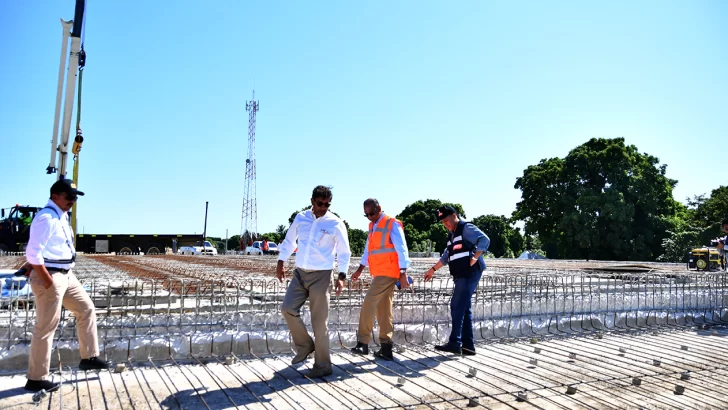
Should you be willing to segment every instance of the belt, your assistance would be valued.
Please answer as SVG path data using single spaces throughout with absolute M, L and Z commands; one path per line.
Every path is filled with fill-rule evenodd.
M 70 270 L 71 269 L 66 269 L 54 267 L 48 267 L 46 268 L 48 272 L 60 272 L 64 274 L 67 274 Z

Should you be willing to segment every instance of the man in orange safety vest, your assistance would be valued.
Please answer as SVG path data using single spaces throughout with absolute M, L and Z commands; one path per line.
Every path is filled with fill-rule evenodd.
M 368 355 L 368 346 L 374 325 L 375 314 L 379 325 L 379 338 L 381 349 L 375 352 L 374 356 L 387 360 L 393 360 L 392 348 L 393 344 L 393 318 L 392 305 L 395 286 L 400 283 L 401 288 L 405 289 L 410 286 L 406 271 L 411 263 L 409 256 L 402 223 L 398 220 L 383 213 L 379 203 L 376 199 L 370 198 L 364 202 L 365 217 L 370 221 L 367 241 L 359 267 L 352 276 L 351 280 L 358 280 L 363 270 L 367 265 L 373 279 L 370 287 L 365 297 L 360 314 L 360 321 L 357 336 L 357 346 L 351 349 L 354 354 Z

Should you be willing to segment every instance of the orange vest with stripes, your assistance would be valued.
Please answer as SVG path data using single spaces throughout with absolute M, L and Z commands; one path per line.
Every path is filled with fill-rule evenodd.
M 395 222 L 402 223 L 394 218 L 384 215 L 376 225 L 370 221 L 369 227 L 368 244 L 368 261 L 370 273 L 372 277 L 381 276 L 396 278 L 400 278 L 400 270 L 398 260 L 398 256 L 390 237 Z

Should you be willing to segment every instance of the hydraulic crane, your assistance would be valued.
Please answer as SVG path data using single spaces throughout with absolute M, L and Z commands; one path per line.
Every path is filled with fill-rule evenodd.
M 83 48 L 83 32 L 85 5 L 85 0 L 76 0 L 74 19 L 69 21 L 61 20 L 63 33 L 55 111 L 51 149 L 50 162 L 46 170 L 47 174 L 58 173 L 58 179 L 66 178 L 68 159 L 68 149 L 70 137 L 70 130 L 74 101 L 74 97 L 78 78 L 78 99 L 76 129 L 76 134 L 72 148 L 74 158 L 73 181 L 78 186 L 78 175 L 79 155 L 83 141 L 80 125 L 81 113 L 81 89 L 83 69 L 85 65 L 86 54 Z M 71 215 L 71 223 L 74 233 L 77 232 L 76 225 L 77 204 L 74 204 Z M 64 73 L 66 69 L 69 37 L 71 41 L 70 55 L 68 59 L 67 75 L 64 88 Z M 58 141 L 61 106 L 63 106 L 63 119 L 60 130 L 60 144 Z M 55 167 L 57 158 L 59 167 Z

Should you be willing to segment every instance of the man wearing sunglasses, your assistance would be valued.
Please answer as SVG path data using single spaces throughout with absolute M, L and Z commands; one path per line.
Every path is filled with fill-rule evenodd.
M 328 319 L 330 290 L 335 262 L 338 262 L 338 273 L 335 283 L 336 296 L 340 294 L 348 271 L 351 254 L 346 226 L 340 218 L 328 211 L 331 204 L 332 196 L 331 190 L 324 186 L 317 186 L 313 191 L 311 199 L 312 208 L 299 213 L 292 223 L 280 248 L 276 274 L 281 284 L 285 276 L 284 263 L 296 249 L 295 268 L 281 307 L 282 314 L 288 325 L 297 353 L 291 364 L 301 363 L 315 350 L 315 361 L 312 370 L 307 373 L 308 378 L 324 377 L 333 373 L 329 350 Z M 309 297 L 311 320 L 315 341 L 310 337 L 301 318 L 301 308 Z
M 107 369 L 110 364 L 99 359 L 99 353 L 95 309 L 90 297 L 72 272 L 75 262 L 74 234 L 69 223 L 68 211 L 72 208 L 78 197 L 84 195 L 71 180 L 61 179 L 51 186 L 49 203 L 38 213 L 32 222 L 26 252 L 27 261 L 33 267 L 29 277 L 31 288 L 36 300 L 36 324 L 32 335 L 29 358 L 28 380 L 24 389 L 36 392 L 42 390 L 50 392 L 60 388 L 60 383 L 48 381 L 53 338 L 61 316 L 61 307 L 64 306 L 74 314 L 77 328 L 81 360 L 79 370 L 98 370 Z
M 406 272 L 411 263 L 401 222 L 383 213 L 380 205 L 376 199 L 370 198 L 363 203 L 365 216 L 369 221 L 369 233 L 359 267 L 352 276 L 352 280 L 358 280 L 365 267 L 369 266 L 372 282 L 363 302 L 357 336 L 358 341 L 356 347 L 350 349 L 354 354 L 368 355 L 368 346 L 374 325 L 375 314 L 380 327 L 379 338 L 381 349 L 373 353 L 375 356 L 387 360 L 393 360 L 392 346 L 393 348 L 393 318 L 392 305 L 395 285 L 399 282 L 404 289 L 410 286 Z

